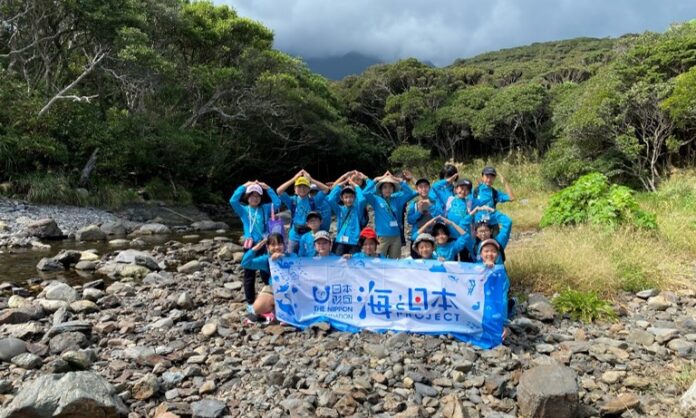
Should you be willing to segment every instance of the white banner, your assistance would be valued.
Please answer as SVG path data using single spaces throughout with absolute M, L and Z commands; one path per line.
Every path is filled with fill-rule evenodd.
M 483 347 L 491 347 L 500 344 L 506 314 L 508 281 L 502 265 L 490 269 L 478 264 L 424 260 L 358 259 L 346 260 L 338 257 L 323 258 L 289 258 L 271 262 L 271 268 L 277 318 L 281 321 L 303 328 L 315 322 L 328 322 L 339 330 L 355 332 L 364 329 L 380 332 L 389 330 L 436 334 L 448 334 Z

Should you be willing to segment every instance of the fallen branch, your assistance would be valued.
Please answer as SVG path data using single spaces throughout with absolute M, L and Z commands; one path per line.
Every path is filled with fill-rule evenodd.
M 64 94 L 73 88 L 86 76 L 93 71 L 93 70 L 106 56 L 108 51 L 98 50 L 85 69 L 75 80 L 65 87 L 52 98 L 49 101 L 40 111 L 37 116 L 41 116 L 47 112 L 54 103 L 59 100 L 68 99 L 79 102 L 85 102 L 89 103 L 91 99 L 98 97 L 97 95 L 87 96 L 66 95 Z

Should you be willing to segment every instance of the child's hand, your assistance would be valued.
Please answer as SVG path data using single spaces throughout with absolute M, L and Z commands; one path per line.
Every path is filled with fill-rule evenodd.
M 258 184 L 263 188 L 261 189 L 267 190 L 271 188 L 266 184 L 267 183 L 262 182 L 258 182 Z
M 497 173 L 497 176 L 500 180 L 503 185 L 506 183 L 505 177 L 500 173 Z
M 343 255 L 342 258 L 347 260 L 351 258 L 353 256 L 349 253 L 347 253 Z
M 252 248 L 253 251 L 259 251 L 266 243 L 267 239 L 265 238 L 260 241 L 253 247 Z
M 488 268 L 493 268 L 495 265 L 495 263 L 491 261 L 484 261 L 484 265 Z
M 445 261 L 445 258 L 443 257 L 438 257 L 438 261 L 443 262 Z
M 452 183 L 457 180 L 458 176 L 458 173 L 455 174 L 450 177 L 446 179 L 447 183 Z
M 272 253 L 269 258 L 274 261 L 283 257 L 284 257 L 285 254 L 283 253 Z

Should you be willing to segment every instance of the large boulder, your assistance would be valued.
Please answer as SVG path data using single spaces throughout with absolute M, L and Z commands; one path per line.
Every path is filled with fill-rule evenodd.
M 22 340 L 11 337 L 0 339 L 0 361 L 10 361 L 14 357 L 27 351 L 26 343 Z
M 62 282 L 54 281 L 46 287 L 44 292 L 46 300 L 58 300 L 63 301 L 69 304 L 77 300 L 78 295 L 76 290 L 70 286 Z
M 682 396 L 680 400 L 680 407 L 683 413 L 691 413 L 696 410 L 696 379 L 691 386 Z
M 92 372 L 83 371 L 60 374 L 54 374 L 42 375 L 32 382 L 24 386 L 13 400 L 0 414 L 0 418 L 51 417 L 61 417 L 84 418 L 101 417 L 105 418 L 126 417 L 129 411 L 123 402 L 116 394 L 115 388 L 102 377 Z
M 155 223 L 151 223 L 149 224 L 145 224 L 132 233 L 135 235 L 149 235 L 168 234 L 171 232 L 170 228 L 163 224 Z
M 102 241 L 106 240 L 106 235 L 98 226 L 94 225 L 89 226 L 85 227 L 78 230 L 75 235 L 75 241 Z
M 69 266 L 77 263 L 81 260 L 82 254 L 80 251 L 70 250 L 61 250 L 57 255 L 53 257 L 53 260 L 63 265 L 66 270 Z
M 115 263 L 133 264 L 146 267 L 151 270 L 160 270 L 157 262 L 151 255 L 146 252 L 132 249 L 120 251 L 115 259 Z
M 49 272 L 64 271 L 65 269 L 64 265 L 57 261 L 52 258 L 42 258 L 37 264 L 36 268 L 40 271 L 45 272 Z
M 59 239 L 64 237 L 64 233 L 58 226 L 54 219 L 46 218 L 31 222 L 30 222 L 25 225 L 25 232 L 29 235 L 34 236 L 38 238 L 49 239 Z
M 195 222 L 191 224 L 192 229 L 196 231 L 206 231 L 225 230 L 229 230 L 229 226 L 223 222 L 218 222 L 207 220 Z
M 540 321 L 549 322 L 553 320 L 556 313 L 551 303 L 544 295 L 537 293 L 533 293 L 529 295 L 527 311 L 527 316 Z
M 101 230 L 108 236 L 125 236 L 127 233 L 127 229 L 123 222 L 119 221 L 114 222 L 108 222 L 101 225 Z
M 578 392 L 577 377 L 574 371 L 567 367 L 556 365 L 541 365 L 524 372 L 521 377 L 517 389 L 517 399 L 520 415 L 529 418 L 545 418 L 570 417 L 574 415 L 577 409 L 579 397 Z

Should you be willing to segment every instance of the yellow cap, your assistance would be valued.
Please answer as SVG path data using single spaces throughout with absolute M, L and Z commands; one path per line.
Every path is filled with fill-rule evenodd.
M 310 187 L 310 183 L 308 179 L 305 177 L 298 177 L 295 181 L 294 185 L 297 186 L 305 186 Z

